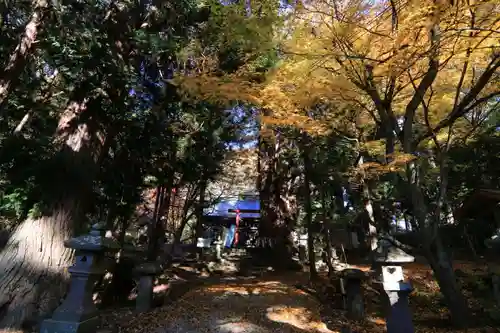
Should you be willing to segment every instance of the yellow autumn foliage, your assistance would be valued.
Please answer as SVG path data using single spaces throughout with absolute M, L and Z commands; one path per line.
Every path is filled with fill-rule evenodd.
M 470 1 L 455 1 L 454 6 L 447 1 L 416 0 L 396 1 L 396 8 L 392 8 L 389 1 L 368 2 L 359 0 L 331 1 L 320 0 L 303 2 L 295 8 L 294 14 L 285 25 L 292 33 L 281 40 L 284 55 L 281 64 L 257 83 L 251 70 L 244 66 L 236 74 L 220 76 L 207 72 L 195 77 L 184 78 L 178 82 L 190 96 L 220 101 L 245 101 L 270 111 L 270 116 L 262 118 L 267 123 L 298 126 L 313 132 L 324 133 L 330 129 L 346 126 L 346 122 L 355 122 L 357 126 L 374 126 L 380 102 L 395 119 L 403 117 L 422 80 L 429 71 L 431 57 L 439 62 L 438 73 L 419 104 L 413 121 L 433 131 L 437 126 L 441 141 L 447 124 L 442 122 L 452 116 L 462 98 L 475 87 L 488 66 L 500 66 L 500 35 L 500 4 L 498 0 Z M 500 90 L 500 82 L 497 75 L 491 77 L 481 88 L 474 101 Z M 321 117 L 308 117 L 308 110 L 321 103 L 330 105 L 328 112 Z M 459 130 L 454 135 L 466 134 L 470 129 L 467 122 L 459 122 Z

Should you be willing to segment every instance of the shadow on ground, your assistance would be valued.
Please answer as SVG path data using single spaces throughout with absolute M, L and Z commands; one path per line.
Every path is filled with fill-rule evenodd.
M 175 301 L 144 314 L 136 314 L 127 309 L 114 314 L 113 324 L 120 332 L 175 333 L 195 333 L 209 332 L 232 333 L 303 332 L 341 332 L 343 327 L 348 326 L 358 333 L 381 333 L 386 331 L 381 299 L 381 292 L 369 281 L 365 287 L 366 319 L 363 323 L 351 322 L 345 318 L 345 313 L 341 308 L 341 301 L 333 297 L 324 297 L 327 293 L 339 294 L 324 275 L 324 281 L 310 284 L 307 272 L 273 272 L 269 266 L 251 270 L 247 267 L 239 267 L 244 270 L 230 276 L 210 276 L 191 288 L 184 290 Z M 406 270 L 415 288 L 410 298 L 416 333 L 436 332 L 465 332 L 451 328 L 447 310 L 431 271 L 425 263 L 417 262 L 408 266 Z M 464 262 L 458 262 L 464 272 L 459 279 L 469 297 L 474 315 L 480 322 L 476 320 L 467 332 L 498 332 L 486 312 L 486 299 L 484 290 L 478 293 L 478 272 L 477 265 L 466 266 Z M 354 265 L 364 270 L 370 268 L 360 260 Z M 178 271 L 187 278 L 196 271 Z
M 339 332 L 345 321 L 342 311 L 336 314 L 335 322 L 325 322 L 321 315 L 322 309 L 320 304 L 315 298 L 303 291 L 298 289 L 293 286 L 299 277 L 291 275 L 286 277 L 280 276 L 272 276 L 248 277 L 238 276 L 222 278 L 198 287 L 188 292 L 174 303 L 154 310 L 145 314 L 121 313 L 116 324 L 121 332 L 195 333 L 206 332 L 233 333 L 302 332 Z

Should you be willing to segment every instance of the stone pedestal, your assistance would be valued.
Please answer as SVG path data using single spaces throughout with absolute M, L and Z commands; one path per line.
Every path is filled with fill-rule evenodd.
M 299 245 L 298 248 L 298 255 L 299 261 L 303 263 L 304 262 L 306 261 L 307 251 L 305 246 L 303 245 Z
M 135 269 L 135 272 L 139 275 L 138 282 L 138 292 L 136 300 L 136 310 L 139 312 L 145 312 L 150 310 L 152 306 L 154 281 L 156 275 L 158 275 L 162 270 L 162 266 L 157 263 L 146 263 L 138 265 Z
M 389 307 L 386 320 L 387 333 L 414 333 L 414 329 L 411 312 L 409 307 L 408 296 L 412 290 L 412 288 L 410 284 L 406 282 L 402 282 L 395 286 L 384 286 L 384 289 L 388 297 L 389 303 Z
M 493 295 L 498 306 L 500 306 L 500 279 L 499 272 L 493 270 L 489 267 L 489 272 L 491 276 L 492 288 Z M 485 245 L 489 248 L 490 252 L 496 255 L 500 252 L 500 229 L 497 229 L 491 237 L 485 241 Z
M 119 250 L 119 243 L 112 239 L 104 237 L 105 229 L 105 224 L 94 224 L 89 234 L 84 235 L 77 237 L 65 242 L 65 246 L 75 250 L 76 263 L 68 269 L 71 276 L 70 288 L 67 296 L 63 302 L 55 311 L 51 319 L 43 320 L 40 331 L 42 333 L 92 333 L 96 331 L 100 321 L 98 315 L 98 313 L 93 301 L 93 290 L 96 283 L 105 272 L 109 263 L 106 253 L 115 252 Z
M 348 318 L 355 320 L 361 321 L 365 319 L 365 312 L 364 301 L 362 291 L 362 283 L 366 276 L 364 272 L 358 269 L 344 269 L 341 273 L 341 291 L 343 296 L 345 309 L 347 310 L 347 314 Z

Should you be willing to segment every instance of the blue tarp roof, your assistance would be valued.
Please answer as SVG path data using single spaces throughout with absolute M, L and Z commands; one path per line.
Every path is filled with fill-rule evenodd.
M 255 210 L 259 212 L 241 212 L 240 215 L 243 218 L 260 218 L 260 200 L 257 198 L 238 198 L 224 198 L 214 205 L 208 208 L 204 208 L 204 216 L 211 216 L 230 217 L 235 216 L 235 213 L 229 212 L 229 210 Z

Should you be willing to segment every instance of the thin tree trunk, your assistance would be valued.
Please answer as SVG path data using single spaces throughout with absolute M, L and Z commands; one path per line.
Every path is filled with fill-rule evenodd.
M 12 90 L 14 88 L 15 82 L 20 76 L 25 67 L 29 55 L 32 53 L 36 39 L 44 19 L 44 14 L 48 7 L 48 0 L 34 0 L 32 4 L 33 12 L 28 22 L 25 27 L 23 35 L 15 49 L 9 56 L 6 66 L 0 72 L 0 112 L 1 112 L 9 94 Z
M 370 192 L 365 175 L 364 171 L 361 172 L 362 192 L 363 202 L 366 214 L 368 225 L 368 230 L 366 230 L 368 238 L 368 245 L 371 255 L 373 251 L 377 248 L 378 242 L 376 223 L 374 215 L 374 211 Z M 364 162 L 363 157 L 364 156 L 360 156 L 358 165 L 363 171 L 362 166 Z
M 324 234 L 324 239 L 326 246 L 326 261 L 328 268 L 330 277 L 334 274 L 334 270 L 333 261 L 336 256 L 335 250 L 332 246 L 331 241 L 331 223 L 329 214 L 327 214 L 327 210 L 325 196 L 323 189 L 321 189 L 321 197 L 323 216 L 324 230 L 323 228 Z
M 437 215 L 433 218 L 429 215 L 423 194 L 418 185 L 418 176 L 416 170 L 416 165 L 412 161 L 407 168 L 407 174 L 409 182 L 410 194 L 412 201 L 414 215 L 419 227 L 419 233 L 421 241 L 424 247 L 424 254 L 434 273 L 441 292 L 450 311 L 452 322 L 457 327 L 466 327 L 469 319 L 469 309 L 467 301 L 458 284 L 453 268 L 452 261 L 446 252 L 442 243 L 439 233 L 439 209 Z
M 195 199 L 195 195 L 197 191 L 195 188 L 194 191 L 195 192 L 192 197 L 189 192 L 186 194 L 186 198 L 184 202 L 183 210 L 182 211 L 181 222 L 179 226 L 175 231 L 174 238 L 174 244 L 180 244 L 181 242 L 183 233 L 186 226 L 190 220 L 192 216 L 196 213 L 196 208 L 195 211 L 190 213 L 189 211 L 192 206 L 193 206 Z
M 160 234 L 162 228 L 160 228 L 161 214 L 165 193 L 165 186 L 161 185 L 157 187 L 156 193 L 155 206 L 153 216 L 153 218 L 150 222 L 148 233 L 149 233 L 149 240 L 147 254 L 147 258 L 152 261 L 156 259 L 158 250 L 158 241 Z
M 205 204 L 206 196 L 206 192 L 208 180 L 208 175 L 207 173 L 211 162 L 210 160 L 212 155 L 211 150 L 213 145 L 212 138 L 212 130 L 213 126 L 212 122 L 213 116 L 213 111 L 214 110 L 210 109 L 208 116 L 206 131 L 205 130 L 206 136 L 203 146 L 202 144 L 202 150 L 205 154 L 205 159 L 203 160 L 200 180 L 199 193 L 199 200 L 198 205 L 196 209 L 196 222 L 194 242 L 196 243 L 198 238 L 201 237 L 203 230 L 203 213 Z
M 319 276 L 316 268 L 316 262 L 314 244 L 313 222 L 312 219 L 312 209 L 311 196 L 310 181 L 311 163 L 308 151 L 309 147 L 309 138 L 306 132 L 303 132 L 302 137 L 302 151 L 304 166 L 304 191 L 305 201 L 306 221 L 308 236 L 308 255 L 310 270 L 310 278 L 315 279 Z
M 205 177 L 205 172 L 203 172 L 201 176 L 200 184 L 199 201 L 197 206 L 196 207 L 196 222 L 195 235 L 194 242 L 196 243 L 198 238 L 202 236 L 203 230 L 203 213 L 205 202 L 205 198 L 207 185 L 207 181 Z
M 165 184 L 159 187 L 160 191 L 160 195 L 157 202 L 155 202 L 155 211 L 153 223 L 149 237 L 148 255 L 148 260 L 156 260 L 160 248 L 163 248 L 163 244 L 159 244 L 164 241 L 165 233 L 165 227 L 162 218 L 163 216 L 167 221 L 168 217 L 168 213 L 170 212 L 172 197 L 172 192 L 174 187 L 175 177 L 175 167 L 177 160 L 177 144 L 175 140 L 173 140 L 170 148 L 170 158 L 168 172 L 168 176 Z
M 163 186 L 159 185 L 158 187 L 157 185 L 156 191 L 154 207 L 153 214 L 152 218 L 153 222 L 157 220 L 159 214 L 159 210 L 161 203 L 161 198 L 163 194 L 164 189 Z
M 375 250 L 378 244 L 377 229 L 375 224 L 375 220 L 373 210 L 373 206 L 372 201 L 370 197 L 369 191 L 366 184 L 363 184 L 364 202 L 364 206 L 366 214 L 368 218 L 368 230 L 369 248 L 371 252 Z
M 442 245 L 441 241 L 438 238 L 434 243 L 431 249 L 426 252 L 426 258 L 434 273 L 442 294 L 450 311 L 452 323 L 458 328 L 462 328 L 467 327 L 470 315 L 469 310 L 468 303 L 460 288 L 453 269 L 452 262 Z

